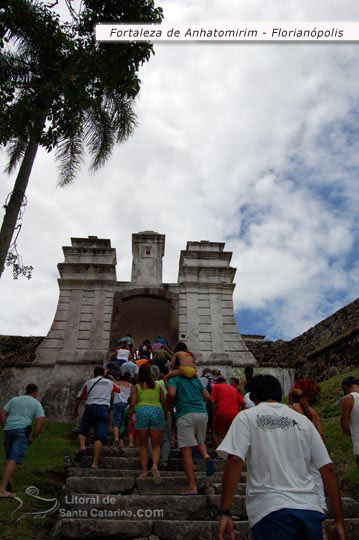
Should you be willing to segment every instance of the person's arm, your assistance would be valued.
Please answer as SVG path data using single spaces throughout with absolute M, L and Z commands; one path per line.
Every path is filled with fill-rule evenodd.
M 3 410 L 0 410 L 0 422 L 2 426 L 5 426 L 6 421 L 8 414 L 8 413 L 5 409 L 1 409 Z
M 131 422 L 134 411 L 134 408 L 137 402 L 137 386 L 135 385 L 132 389 L 130 399 L 130 405 L 128 418 L 128 422 L 129 428 L 131 423 Z
M 74 409 L 72 415 L 73 418 L 77 418 L 78 414 L 78 411 L 81 401 L 86 400 L 87 394 L 87 382 L 82 388 L 79 393 L 77 398 L 75 402 Z
M 205 402 L 210 401 L 211 401 L 211 397 L 209 393 L 206 389 L 203 389 L 202 394 L 203 398 Z
M 329 463 L 319 469 L 326 493 L 331 503 L 333 509 L 335 524 L 331 528 L 330 538 L 333 540 L 345 540 L 344 520 L 341 499 L 340 490 L 336 474 L 331 463 Z
M 170 363 L 169 369 L 172 370 L 174 369 L 177 357 L 177 353 L 173 353 L 175 354 L 173 355 Z
M 160 400 L 164 414 L 166 422 L 167 422 L 168 417 L 168 413 L 166 405 L 166 399 L 162 388 L 160 386 Z
M 240 391 L 243 396 L 244 393 L 244 388 L 246 383 L 246 379 L 243 375 L 240 380 Z
M 341 426 L 343 433 L 349 436 L 351 435 L 350 428 L 350 416 L 353 406 L 354 402 L 354 398 L 350 395 L 351 396 L 346 396 L 342 399 L 341 406 Z
M 113 388 L 112 393 L 119 393 L 121 392 L 121 388 L 115 384 L 113 384 Z
M 167 402 L 167 406 L 168 410 L 173 410 L 174 402 L 176 395 L 176 386 L 168 386 Z
M 44 421 L 44 416 L 42 416 L 36 419 L 36 421 L 35 430 L 33 434 L 29 439 L 29 443 L 32 444 L 38 436 L 40 433 L 43 427 Z
M 321 421 L 319 416 L 317 412 L 313 409 L 312 408 L 313 414 L 313 423 L 321 437 L 323 440 L 323 431 Z
M 225 467 L 222 480 L 222 487 L 220 504 L 219 509 L 221 511 L 230 511 L 234 494 L 237 486 L 239 482 L 244 462 L 239 456 L 229 455 Z M 232 518 L 227 515 L 220 515 L 219 520 L 219 540 L 225 540 L 227 534 L 229 539 L 230 540 L 235 540 Z
M 238 390 L 237 392 L 238 396 L 237 396 L 239 411 L 244 410 L 245 408 L 245 402 L 241 394 L 238 393 Z

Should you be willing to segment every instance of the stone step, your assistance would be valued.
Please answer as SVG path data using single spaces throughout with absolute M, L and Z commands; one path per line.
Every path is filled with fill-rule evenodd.
M 142 511 L 149 512 L 151 518 L 156 516 L 156 512 L 160 511 L 161 513 L 158 517 L 167 520 L 186 520 L 198 521 L 215 519 L 220 501 L 220 496 L 214 496 L 198 495 L 194 496 L 172 495 L 170 503 L 167 495 L 154 495 L 150 497 L 146 495 L 118 496 L 113 495 L 73 494 L 66 494 L 61 507 L 71 514 L 70 510 L 77 510 L 82 512 L 78 515 L 83 519 L 87 517 L 105 516 L 109 519 L 117 519 L 121 516 L 127 518 L 131 515 L 141 515 Z M 243 496 L 235 496 L 233 500 L 232 510 L 234 519 L 238 520 L 247 518 Z
M 169 496 L 180 494 L 184 494 L 188 488 L 187 478 L 174 476 L 170 477 L 162 477 L 159 485 L 155 484 L 151 474 L 150 477 L 143 479 L 132 477 L 112 478 L 108 477 L 105 481 L 102 477 L 81 477 L 71 476 L 66 479 L 66 488 L 69 492 L 76 493 L 101 494 L 131 494 L 136 489 L 139 494 L 154 495 L 165 494 Z M 209 493 L 216 494 L 216 490 L 210 487 L 212 483 L 211 477 L 201 476 L 196 479 L 198 491 Z M 245 484 L 239 484 L 237 490 L 239 494 L 245 494 Z M 220 487 L 220 484 L 215 485 Z
M 67 469 L 67 477 L 87 477 L 110 478 L 122 478 L 126 477 L 131 478 L 137 478 L 141 473 L 140 469 L 136 470 L 132 469 L 131 470 L 121 469 L 98 469 L 94 470 L 89 467 L 81 467 L 71 468 L 71 467 Z M 160 471 L 160 473 L 163 478 L 176 476 L 177 477 L 186 478 L 184 471 L 169 471 Z M 211 482 L 218 484 L 222 482 L 223 473 L 220 471 L 211 476 Z M 204 471 L 196 472 L 196 478 L 207 476 Z M 246 480 L 246 473 L 242 472 L 241 477 L 243 484 Z
M 138 457 L 127 458 L 123 457 L 101 457 L 99 463 L 99 468 L 108 469 L 117 469 L 138 470 L 140 466 Z M 182 461 L 181 459 L 171 458 L 168 464 L 168 470 L 173 471 L 183 470 Z M 64 468 L 70 468 L 78 467 L 78 464 L 73 461 L 73 457 L 67 455 L 64 459 Z M 218 471 L 223 471 L 226 461 L 219 459 L 214 460 L 215 468 Z M 91 456 L 85 455 L 82 460 L 81 465 L 88 467 L 91 465 Z M 205 470 L 205 464 L 201 459 L 195 466 L 195 470 L 201 471 Z
M 184 537 L 187 540 L 218 540 L 218 522 L 214 520 L 210 521 L 181 521 L 155 520 L 153 521 L 140 519 L 137 516 L 130 520 L 124 519 L 111 520 L 107 519 L 90 519 L 66 518 L 58 522 L 54 534 L 55 540 L 68 540 L 72 539 L 91 540 L 134 540 L 183 540 Z M 251 540 L 251 537 L 247 521 L 234 522 L 235 530 L 240 532 L 240 536 L 241 540 Z
M 71 540 L 75 539 L 88 540 L 118 540 L 118 537 L 122 540 L 184 540 L 218 540 L 218 522 L 214 520 L 210 521 L 197 521 L 167 520 L 161 519 L 149 520 L 135 516 L 131 519 L 86 519 L 66 517 L 57 523 L 54 536 L 58 540 Z M 345 519 L 345 527 L 347 540 L 359 540 L 359 519 Z M 234 521 L 234 530 L 241 535 L 240 540 L 251 540 L 250 528 L 247 521 Z M 328 531 L 333 522 L 327 519 L 326 526 Z M 197 498 L 191 496 L 190 500 Z
M 114 446 L 103 446 L 101 455 L 104 457 L 121 457 L 134 458 L 139 455 L 139 448 L 135 447 L 133 448 L 121 448 Z M 170 457 L 175 458 L 181 458 L 181 450 L 177 448 L 170 450 Z M 208 450 L 212 458 L 218 458 L 217 454 L 215 450 Z M 89 446 L 87 449 L 87 455 L 92 455 L 93 447 Z

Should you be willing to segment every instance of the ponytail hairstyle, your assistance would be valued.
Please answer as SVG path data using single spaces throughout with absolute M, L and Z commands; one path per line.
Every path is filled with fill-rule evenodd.
M 313 421 L 313 415 L 310 409 L 309 404 L 302 390 L 298 388 L 293 388 L 289 394 L 289 399 L 290 403 L 298 403 L 302 406 L 304 413 L 305 416 L 311 421 Z

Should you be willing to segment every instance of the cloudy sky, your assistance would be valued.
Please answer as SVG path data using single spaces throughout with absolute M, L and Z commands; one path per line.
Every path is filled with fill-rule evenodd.
M 271 339 L 294 337 L 358 296 L 359 283 L 358 240 L 359 177 L 358 94 L 359 51 L 357 43 L 267 43 L 237 44 L 162 43 L 155 45 L 156 54 L 141 70 L 142 87 L 137 106 L 139 126 L 131 140 L 115 149 L 112 158 L 102 170 L 90 176 L 85 165 L 76 182 L 70 188 L 58 189 L 56 166 L 52 155 L 39 150 L 27 192 L 28 204 L 18 245 L 25 264 L 34 265 L 33 279 L 13 281 L 10 269 L 5 272 L 0 283 L 0 334 L 29 335 L 46 335 L 55 313 L 58 298 L 57 263 L 63 262 L 62 245 L 70 245 L 70 238 L 92 235 L 110 239 L 117 252 L 117 280 L 129 280 L 131 268 L 131 233 L 150 229 L 166 234 L 164 277 L 165 282 L 177 282 L 179 254 L 189 240 L 226 241 L 226 249 L 233 251 L 232 263 L 237 269 L 234 299 L 237 320 L 241 333 L 260 333 Z M 350 0 L 266 0 L 228 0 L 224 3 L 212 0 L 163 0 L 156 3 L 163 7 L 167 24 L 202 23 L 287 20 L 296 21 L 359 21 L 359 4 Z M 3 174 L 0 185 L 0 199 L 3 203 L 15 179 Z M 0 165 L 3 170 L 6 159 L 2 153 Z

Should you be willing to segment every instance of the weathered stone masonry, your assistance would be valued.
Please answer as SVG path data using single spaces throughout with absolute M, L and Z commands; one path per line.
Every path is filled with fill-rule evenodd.
M 114 349 L 119 338 L 131 330 L 137 343 L 146 338 L 153 339 L 157 334 L 165 335 L 173 345 L 179 338 L 188 343 L 190 349 L 195 353 L 198 364 L 204 366 L 219 367 L 225 375 L 229 375 L 234 367 L 256 364 L 255 359 L 240 335 L 234 319 L 233 296 L 235 269 L 230 266 L 232 253 L 224 251 L 224 243 L 206 242 L 188 242 L 186 250 L 181 252 L 178 282 L 165 284 L 162 280 L 162 260 L 165 249 L 165 236 L 150 230 L 132 235 L 133 258 L 131 282 L 116 281 L 116 253 L 109 240 L 91 236 L 87 238 L 72 238 L 70 247 L 63 247 L 64 262 L 59 264 L 59 300 L 53 323 L 47 335 L 36 348 L 35 358 L 30 367 L 10 367 L 2 373 L 2 395 L 7 399 L 11 388 L 12 395 L 23 392 L 27 382 L 31 380 L 37 382 L 42 391 L 40 397 L 46 408 L 47 416 L 55 418 L 67 418 L 80 385 L 91 375 L 94 365 L 104 364 L 108 359 L 110 350 Z M 5 380 L 12 381 L 5 387 Z

